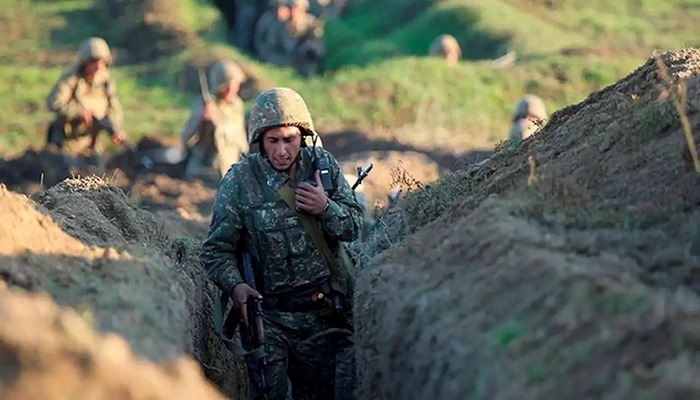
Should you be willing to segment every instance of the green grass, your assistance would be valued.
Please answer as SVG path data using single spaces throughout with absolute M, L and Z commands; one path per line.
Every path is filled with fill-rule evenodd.
M 208 48 L 192 49 L 142 65 L 119 64 L 119 48 L 114 73 L 126 115 L 126 128 L 135 140 L 147 133 L 178 134 L 187 117 L 189 101 L 198 91 L 182 88 L 178 79 L 185 61 L 210 50 L 245 63 L 258 79 L 299 90 L 306 98 L 320 130 L 350 128 L 391 136 L 418 146 L 465 149 L 478 143 L 493 143 L 507 136 L 512 108 L 519 97 L 528 92 L 544 96 L 549 112 L 584 99 L 590 92 L 618 80 L 644 61 L 654 48 L 668 49 L 696 45 L 700 39 L 693 21 L 700 17 L 700 2 L 675 0 L 663 2 L 627 0 L 611 3 L 602 0 L 557 2 L 551 11 L 539 0 L 386 0 L 381 8 L 371 1 L 358 1 L 341 20 L 328 22 L 325 35 L 329 51 L 326 75 L 308 80 L 299 79 L 290 69 L 273 69 L 223 44 L 223 23 L 213 6 L 204 0 L 179 0 L 181 24 L 201 37 Z M 71 61 L 80 39 L 103 31 L 94 0 L 39 1 L 20 0 L 0 9 L 0 22 L 5 22 L 10 40 L 0 44 L 0 90 L 13 95 L 0 98 L 0 155 L 16 154 L 31 142 L 40 146 L 50 115 L 45 109 L 44 100 L 56 78 Z M 432 38 L 442 33 L 453 33 L 463 45 L 465 60 L 452 69 L 436 59 L 424 57 Z M 512 69 L 490 70 L 484 60 L 499 56 L 511 48 L 518 52 L 518 63 Z M 560 51 L 573 48 L 587 49 L 591 54 L 563 56 Z M 43 51 L 43 64 L 32 61 Z

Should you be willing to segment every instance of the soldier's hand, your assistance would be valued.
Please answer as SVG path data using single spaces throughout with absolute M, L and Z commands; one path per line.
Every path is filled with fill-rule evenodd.
M 328 200 L 321 181 L 318 169 L 315 173 L 316 187 L 306 182 L 302 182 L 296 189 L 296 207 L 303 211 L 313 215 L 320 215 L 324 213 Z
M 233 292 L 233 298 L 240 310 L 245 326 L 248 326 L 248 319 L 246 303 L 249 298 L 252 297 L 262 299 L 261 294 L 255 290 L 245 283 L 239 283 L 234 287 Z
M 215 111 L 216 113 L 215 106 L 212 102 L 207 102 L 209 103 L 206 103 L 202 113 L 201 119 L 204 121 L 211 121 L 213 118 Z
M 81 116 L 81 121 L 88 127 L 92 127 L 93 123 L 93 114 L 91 110 L 87 109 L 83 109 Z
M 126 141 L 127 136 L 125 132 L 123 131 L 117 131 L 112 135 L 112 139 L 115 143 L 116 144 L 120 146 Z

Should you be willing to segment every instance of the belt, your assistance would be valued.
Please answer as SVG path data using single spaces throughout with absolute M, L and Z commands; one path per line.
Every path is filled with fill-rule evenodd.
M 321 310 L 328 307 L 327 294 L 330 288 L 327 281 L 319 284 L 306 285 L 302 287 L 294 289 L 290 291 L 278 294 L 263 294 L 263 308 L 267 310 L 275 310 L 285 312 L 307 312 Z

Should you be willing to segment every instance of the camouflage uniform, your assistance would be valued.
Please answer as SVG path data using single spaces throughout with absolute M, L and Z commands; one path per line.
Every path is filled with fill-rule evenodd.
M 302 18 L 295 20 L 291 18 L 287 22 L 285 26 L 285 34 L 283 39 L 285 51 L 289 55 L 290 61 L 290 65 L 303 76 L 310 76 L 318 73 L 322 64 L 326 52 L 325 45 L 323 41 L 324 31 L 324 27 L 322 21 L 318 19 L 308 12 L 309 8 L 309 4 L 308 0 L 290 0 L 290 7 L 298 7 L 304 10 L 305 14 Z
M 214 98 L 217 111 L 211 121 L 203 121 L 201 117 L 205 106 L 205 101 L 201 96 L 196 98 L 192 103 L 190 116 L 181 134 L 181 139 L 185 148 L 192 139 L 197 141 L 190 148 L 185 174 L 186 179 L 199 176 L 205 168 L 210 167 L 216 160 L 219 171 L 222 177 L 230 167 L 240 160 L 241 155 L 250 152 L 245 131 L 244 103 L 238 96 L 231 103 L 219 98 L 218 94 L 224 85 L 232 81 L 242 82 L 244 78 L 244 73 L 235 63 L 228 61 L 219 61 L 210 68 L 208 80 L 210 92 Z
M 123 111 L 122 106 L 116 94 L 116 83 L 110 78 L 109 70 L 105 70 L 94 77 L 92 83 L 88 83 L 83 76 L 83 66 L 90 60 L 104 60 L 108 66 L 112 63 L 112 57 L 110 49 L 106 41 L 98 37 L 93 37 L 81 42 L 77 54 L 77 63 L 65 71 L 53 87 L 46 100 L 47 108 L 55 114 L 55 118 L 48 128 L 47 143 L 63 148 L 65 141 L 89 136 L 90 130 L 80 121 L 84 108 L 91 110 L 96 123 L 101 126 L 111 134 L 122 130 L 123 118 Z
M 277 12 L 278 7 L 288 7 L 288 0 L 271 0 L 269 9 L 261 16 L 256 25 L 255 31 L 254 44 L 255 51 L 258 57 L 261 61 L 270 63 L 277 66 L 285 66 L 290 63 L 290 59 L 284 45 L 285 27 L 286 21 L 281 21 L 278 19 Z
M 269 399 L 323 399 L 333 399 L 337 353 L 347 352 L 348 348 L 339 345 L 338 338 L 324 331 L 341 326 L 337 319 L 329 317 L 329 307 L 325 301 L 313 301 L 312 295 L 324 291 L 331 274 L 321 254 L 300 222 L 298 214 L 283 201 L 277 191 L 283 185 L 296 186 L 313 172 L 312 153 L 329 155 L 335 189 L 329 195 L 329 207 L 324 215 L 316 218 L 332 251 L 336 253 L 341 243 L 356 240 L 362 228 L 362 211 L 341 171 L 338 161 L 324 149 L 302 145 L 296 180 L 274 169 L 262 152 L 249 155 L 227 172 L 220 184 L 215 200 L 209 235 L 202 248 L 201 259 L 208 277 L 223 290 L 230 291 L 242 280 L 236 255 L 241 244 L 247 249 L 253 262 L 259 291 L 264 299 L 264 324 L 268 365 L 265 374 L 269 387 Z M 267 129 L 277 126 L 299 126 L 305 134 L 315 135 L 312 121 L 303 99 L 291 89 L 275 88 L 260 94 L 252 107 L 249 124 L 250 144 L 257 143 Z M 249 359 L 248 367 L 254 399 L 260 397 L 258 366 Z M 251 342 L 246 329 L 241 331 L 241 340 L 244 346 Z
M 235 21 L 232 32 L 228 33 L 234 45 L 246 51 L 250 51 L 253 44 L 253 36 L 255 29 L 255 21 L 258 19 L 259 13 L 258 14 L 259 0 L 236 0 L 236 6 Z
M 452 35 L 444 34 L 439 36 L 431 43 L 429 51 L 429 56 L 440 57 L 447 59 L 449 64 L 455 64 L 461 57 L 461 47 L 455 38 Z
M 509 137 L 513 141 L 522 140 L 532 135 L 540 128 L 537 122 L 544 123 L 543 119 L 547 118 L 546 108 L 543 101 L 539 96 L 528 94 L 519 100 L 513 115 L 513 121 Z

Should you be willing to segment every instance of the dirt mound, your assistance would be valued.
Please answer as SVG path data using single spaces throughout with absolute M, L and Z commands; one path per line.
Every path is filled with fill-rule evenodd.
M 139 353 L 154 359 L 165 358 L 192 350 L 192 337 L 196 332 L 190 320 L 185 286 L 180 276 L 184 272 L 172 266 L 173 262 L 158 252 L 139 244 L 139 231 L 120 230 L 117 224 L 110 226 L 108 218 L 99 212 L 95 204 L 80 198 L 90 191 L 61 192 L 60 201 L 76 204 L 80 209 L 70 209 L 47 202 L 48 207 L 40 209 L 53 217 L 40 213 L 28 198 L 2 189 L 2 214 L 4 226 L 0 232 L 1 255 L 0 274 L 8 284 L 32 290 L 49 292 L 59 304 L 76 307 L 94 315 L 99 330 L 116 332 L 126 337 Z M 55 221 L 61 221 L 75 236 L 67 235 Z M 97 228 L 88 234 L 80 230 L 97 224 Z M 119 242 L 121 249 L 112 248 L 109 242 Z M 112 190 L 107 186 L 97 190 L 109 194 Z M 123 214 L 114 214 L 115 220 L 125 220 Z M 91 244 L 101 244 L 105 247 L 86 245 L 80 238 Z M 75 183 L 55 187 L 61 190 Z M 51 198 L 39 191 L 40 198 Z
M 70 309 L 60 309 L 48 296 L 41 294 L 29 294 L 18 291 L 0 289 L 0 357 L 3 361 L 0 383 L 0 398 L 45 399 L 75 399 L 79 398 L 102 399 L 170 399 L 175 398 L 224 399 L 203 377 L 199 368 L 191 359 L 183 358 L 160 365 L 149 363 L 135 356 L 122 338 L 112 334 L 102 337 L 95 333 L 79 314 Z
M 619 82 L 589 96 L 584 102 L 556 112 L 543 131 L 519 144 L 506 143 L 483 166 L 473 166 L 407 195 L 400 214 L 408 217 L 415 233 L 370 261 L 360 273 L 356 298 L 358 365 L 361 377 L 360 398 L 569 398 L 573 399 L 688 398 L 700 396 L 700 386 L 690 377 L 698 370 L 700 303 L 697 267 L 700 263 L 698 176 L 682 155 L 687 146 L 679 118 L 667 96 L 677 90 L 660 78 L 653 58 Z M 700 94 L 693 78 L 700 74 L 700 50 L 683 50 L 662 55 L 674 82 L 687 80 L 689 120 L 696 133 L 700 128 L 700 111 L 693 103 Z
M 182 10 L 179 2 L 175 0 L 101 0 L 98 4 L 109 29 L 105 33 L 110 42 L 115 46 L 124 47 L 127 51 L 123 61 L 132 62 L 151 60 L 160 56 L 165 56 L 177 53 L 186 48 L 195 44 L 198 40 L 195 34 L 187 29 L 183 19 Z
M 383 255 L 364 271 L 357 286 L 367 288 L 356 299 L 359 318 L 357 328 L 358 354 L 362 385 L 359 398 L 485 398 L 500 399 L 533 398 L 607 399 L 646 398 L 672 399 L 683 393 L 688 399 L 700 395 L 700 386 L 675 371 L 699 371 L 700 365 L 694 356 L 700 349 L 697 327 L 700 322 L 700 302 L 697 295 L 683 289 L 676 293 L 665 292 L 638 280 L 638 258 L 645 248 L 666 249 L 671 254 L 683 254 L 686 245 L 661 230 L 641 232 L 633 237 L 623 229 L 600 232 L 576 232 L 550 226 L 546 217 L 523 218 L 523 208 L 490 198 L 470 215 L 450 218 L 450 224 L 434 224 Z M 686 261 L 686 266 L 698 266 L 698 254 Z
M 371 201 L 379 205 L 386 204 L 387 196 L 397 187 L 409 185 L 426 184 L 436 181 L 440 175 L 440 169 L 438 164 L 422 153 L 407 151 L 372 151 L 356 153 L 351 156 L 339 159 L 344 168 L 344 172 L 350 175 L 356 175 L 358 166 L 364 168 L 371 162 L 375 165 L 370 174 L 362 183 L 362 189 Z
M 84 178 L 69 178 L 44 191 L 38 192 L 32 195 L 33 200 L 45 207 L 53 218 L 58 221 L 66 232 L 88 244 L 103 246 L 115 246 L 133 243 L 148 244 L 156 247 L 167 243 L 162 223 L 151 214 L 138 209 L 122 190 L 97 177 L 92 176 Z
M 155 361 L 190 353 L 205 367 L 222 372 L 215 384 L 227 390 L 226 395 L 235 397 L 244 392 L 245 385 L 241 378 L 244 370 L 238 360 L 233 360 L 214 337 L 211 318 L 213 286 L 207 282 L 196 257 L 201 238 L 188 235 L 175 239 L 169 225 L 176 222 L 160 220 L 155 214 L 136 208 L 122 191 L 98 178 L 69 179 L 45 191 L 37 192 L 32 196 L 38 204 L 26 197 L 3 189 L 0 193 L 0 213 L 4 222 L 0 232 L 0 277 L 10 285 L 50 293 L 59 304 L 76 308 L 92 318 L 100 331 L 114 332 L 126 338 L 136 353 Z

